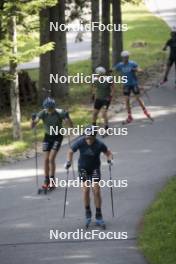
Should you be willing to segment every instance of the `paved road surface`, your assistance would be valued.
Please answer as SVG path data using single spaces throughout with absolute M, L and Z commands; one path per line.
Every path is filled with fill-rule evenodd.
M 128 188 L 114 189 L 114 198 L 116 217 L 111 218 L 110 191 L 107 187 L 102 190 L 103 202 L 103 209 L 104 217 L 107 223 L 107 231 L 128 232 L 128 240 L 100 241 L 71 241 L 49 240 L 49 230 L 72 231 L 83 228 L 84 211 L 81 199 L 81 191 L 76 188 L 68 189 L 68 204 L 66 213 L 67 215 L 66 219 L 62 219 L 64 192 L 63 187 L 45 196 L 36 194 L 34 171 L 34 159 L 23 161 L 0 169 L 0 217 L 0 254 L 1 264 L 41 264 L 98 264 L 143 264 L 147 262 L 137 248 L 136 239 L 140 221 L 145 209 L 155 197 L 156 194 L 168 180 L 169 176 L 175 175 L 176 170 L 175 159 L 176 139 L 175 141 L 176 125 L 175 119 L 176 115 L 176 91 L 173 85 L 174 81 L 172 77 L 167 86 L 153 89 L 150 93 L 152 100 L 152 104 L 149 108 L 155 119 L 154 125 L 150 124 L 147 120 L 143 120 L 143 115 L 138 107 L 134 107 L 134 115 L 137 120 L 132 124 L 128 126 L 128 136 L 114 136 L 106 138 L 105 141 L 112 150 L 114 154 L 115 164 L 113 168 L 113 179 L 128 179 Z M 57 176 L 60 180 L 65 178 L 65 172 L 63 168 L 67 147 L 66 145 L 62 149 L 58 157 L 57 164 Z M 125 113 L 121 113 L 116 116 L 111 125 L 117 127 L 121 126 L 121 122 L 125 117 Z M 102 174 L 104 179 L 108 179 L 108 168 L 104 159 L 103 162 Z M 42 170 L 42 158 L 39 158 L 40 168 Z

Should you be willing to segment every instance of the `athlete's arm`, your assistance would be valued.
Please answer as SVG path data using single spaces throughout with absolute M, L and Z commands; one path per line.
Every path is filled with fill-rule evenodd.
M 68 112 L 65 112 L 64 115 L 65 115 L 64 118 L 64 123 L 65 123 L 67 127 L 73 127 L 73 123 L 71 118 L 70 117 Z
M 114 100 L 115 94 L 115 86 L 114 81 L 111 86 L 111 92 L 112 102 Z
M 169 46 L 170 40 L 168 40 L 163 48 L 163 51 L 166 51 L 168 46 Z
M 70 148 L 67 153 L 67 163 L 68 161 L 71 165 L 73 159 L 73 155 L 74 153 L 72 149 Z
M 104 151 L 104 155 L 107 157 L 107 161 L 112 160 L 113 160 L 113 156 L 112 152 L 108 149 L 105 153 Z
M 40 120 L 38 116 L 36 115 L 37 116 L 32 115 L 30 126 L 32 128 L 34 128 Z
M 92 82 L 91 89 L 91 100 L 94 101 L 95 99 L 95 86 Z

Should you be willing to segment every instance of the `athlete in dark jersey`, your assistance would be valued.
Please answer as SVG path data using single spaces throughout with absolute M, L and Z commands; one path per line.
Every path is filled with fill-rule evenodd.
M 176 70 L 176 31 L 172 31 L 171 33 L 171 37 L 166 43 L 163 49 L 165 51 L 168 47 L 170 48 L 170 52 L 167 64 L 167 66 L 164 77 L 163 82 L 162 80 L 161 84 L 165 84 L 163 83 L 167 82 L 169 73 L 171 68 L 174 63 L 175 65 L 175 72 Z M 176 74 L 175 76 L 175 85 L 176 83 Z
M 95 73 L 98 75 L 94 80 L 92 92 L 92 96 L 94 99 L 94 107 L 92 124 L 95 125 L 96 125 L 98 115 L 100 111 L 101 109 L 102 111 L 102 116 L 104 121 L 104 125 L 105 129 L 108 129 L 108 109 L 112 100 L 114 96 L 114 91 L 115 89 L 112 76 L 106 76 L 106 71 L 104 67 L 103 67 L 100 66 L 95 69 Z
M 97 139 L 96 140 L 96 135 L 92 133 L 91 135 L 86 135 L 77 140 L 71 147 L 67 155 L 67 162 L 64 168 L 68 169 L 71 165 L 72 160 L 74 152 L 79 150 L 80 154 L 78 162 L 78 168 L 80 179 L 83 183 L 83 192 L 84 204 L 86 212 L 86 219 L 91 219 L 91 214 L 92 216 L 90 205 L 90 186 L 87 186 L 87 181 L 94 183 L 92 189 L 93 189 L 94 199 L 96 210 L 96 220 L 102 220 L 101 203 L 101 198 L 100 187 L 98 183 L 100 181 L 101 175 L 100 168 L 101 164 L 100 159 L 100 154 L 103 153 L 106 155 L 108 163 L 111 163 L 112 159 L 112 154 L 111 152 L 104 143 Z
M 55 159 L 58 152 L 60 148 L 63 138 L 64 137 L 60 134 L 56 135 L 51 135 L 50 130 L 51 126 L 56 132 L 56 127 L 58 127 L 58 131 L 62 126 L 63 121 L 66 121 L 69 126 L 72 126 L 72 122 L 69 116 L 68 112 L 64 111 L 63 109 L 59 109 L 55 108 L 55 102 L 52 98 L 48 98 L 44 100 L 43 105 L 44 109 L 37 114 L 36 115 L 35 119 L 34 120 L 33 119 L 31 124 L 32 128 L 41 120 L 43 121 L 44 129 L 45 132 L 43 142 L 43 150 L 45 154 L 44 163 L 44 170 L 45 178 L 44 183 L 42 187 L 46 189 L 49 185 L 49 178 L 54 178 L 55 176 Z

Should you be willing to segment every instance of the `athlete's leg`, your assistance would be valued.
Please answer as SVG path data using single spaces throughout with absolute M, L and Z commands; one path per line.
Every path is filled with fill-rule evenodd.
M 83 189 L 82 187 L 83 193 L 83 200 L 85 209 L 90 207 L 90 188 L 89 184 L 85 181 L 83 184 Z
M 93 189 L 94 199 L 95 207 L 97 208 L 101 208 L 102 199 L 101 198 L 101 190 L 98 182 L 96 182 L 93 184 L 93 188 L 91 189 Z
M 102 117 L 104 122 L 104 126 L 106 130 L 108 127 L 108 109 L 106 108 L 102 108 Z
M 44 154 L 44 173 L 46 179 L 48 177 L 49 179 L 49 159 L 50 151 L 45 151 Z
M 136 94 L 136 96 L 135 94 L 136 99 L 141 107 L 146 117 L 150 119 L 152 122 L 153 120 L 153 119 L 150 114 L 147 110 L 143 101 L 140 97 L 140 96 Z
M 95 108 L 93 112 L 92 123 L 94 125 L 96 125 L 98 115 L 100 110 L 96 109 Z
M 49 175 L 50 177 L 54 177 L 55 175 L 56 166 L 55 162 L 56 156 L 58 152 L 58 150 L 53 150 L 53 148 L 50 152 L 49 157 Z
M 163 81 L 162 83 L 166 82 L 168 78 L 169 73 L 173 63 L 173 60 L 170 58 L 169 58 L 166 68 Z

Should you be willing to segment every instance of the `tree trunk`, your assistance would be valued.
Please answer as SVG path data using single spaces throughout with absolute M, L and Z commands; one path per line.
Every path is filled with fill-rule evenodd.
M 10 73 L 11 77 L 10 88 L 10 96 L 11 110 L 13 126 L 13 137 L 15 140 L 19 140 L 22 137 L 20 124 L 21 120 L 20 106 L 19 93 L 18 75 L 17 68 L 17 64 L 15 60 L 15 59 L 17 52 L 17 41 L 16 22 L 16 18 L 17 17 L 13 16 L 10 18 L 9 27 L 9 38 L 12 44 L 12 53 L 14 56 L 15 57 L 10 60 Z
M 113 36 L 112 43 L 113 46 L 112 51 L 112 63 L 113 65 L 121 60 L 121 58 L 120 54 L 123 49 L 123 35 L 121 30 L 119 31 L 113 31 L 112 38 Z M 113 24 L 119 25 L 117 24 L 122 24 L 121 4 L 121 0 L 112 0 L 113 20 Z
M 49 80 L 49 75 L 51 71 L 51 54 L 52 53 L 48 52 L 47 53 L 40 55 L 40 60 L 39 79 L 39 99 L 42 100 L 45 94 L 43 90 L 43 89 L 50 90 L 51 88 L 51 86 Z M 43 9 L 40 13 L 40 45 L 42 45 L 48 43 L 50 40 L 50 36 L 49 25 L 50 15 L 49 8 L 45 9 Z
M 92 34 L 91 48 L 92 66 L 92 71 L 93 73 L 95 69 L 100 63 L 100 32 L 97 27 L 96 29 L 95 27 L 95 31 L 92 31 L 91 36 Z M 91 19 L 92 23 L 95 22 L 99 22 L 100 18 L 99 9 L 99 0 L 95 1 L 96 0 L 92 0 L 91 5 L 92 3 L 91 9 L 92 7 L 92 12 Z
M 101 45 L 101 65 L 105 67 L 107 69 L 109 69 L 109 58 L 110 50 L 109 52 L 110 44 L 110 32 L 108 30 L 104 30 L 103 32 L 102 30 L 102 35 L 101 40 L 102 38 Z M 110 23 L 110 1 L 108 0 L 102 0 L 102 24 L 107 25 Z
M 59 0 L 57 5 L 53 7 L 42 10 L 40 14 L 40 43 L 41 45 L 45 44 L 50 41 L 55 42 L 55 46 L 54 50 L 45 54 L 40 56 L 40 91 L 42 91 L 42 88 L 49 90 L 51 89 L 51 95 L 54 97 L 63 98 L 68 92 L 68 83 L 53 83 L 55 82 L 50 83 L 50 74 L 53 74 L 55 77 L 57 73 L 59 78 L 61 76 L 68 76 L 67 56 L 66 31 L 49 31 L 50 27 L 49 23 L 50 21 L 54 23 L 58 22 L 58 24 L 65 24 L 65 0 Z
M 51 53 L 51 73 L 54 74 L 58 74 L 59 78 L 61 76 L 68 76 L 67 52 L 66 35 L 66 31 L 62 31 L 58 30 L 59 31 L 52 31 L 50 35 L 50 40 L 55 42 L 55 48 Z M 59 0 L 57 5 L 51 8 L 50 9 L 50 21 L 54 22 L 58 22 L 59 26 L 61 24 L 65 24 L 65 0 Z M 68 94 L 68 84 L 66 83 L 60 83 L 60 81 L 57 85 L 57 83 L 52 83 L 51 86 L 53 95 L 57 97 L 62 98 L 67 94 Z

